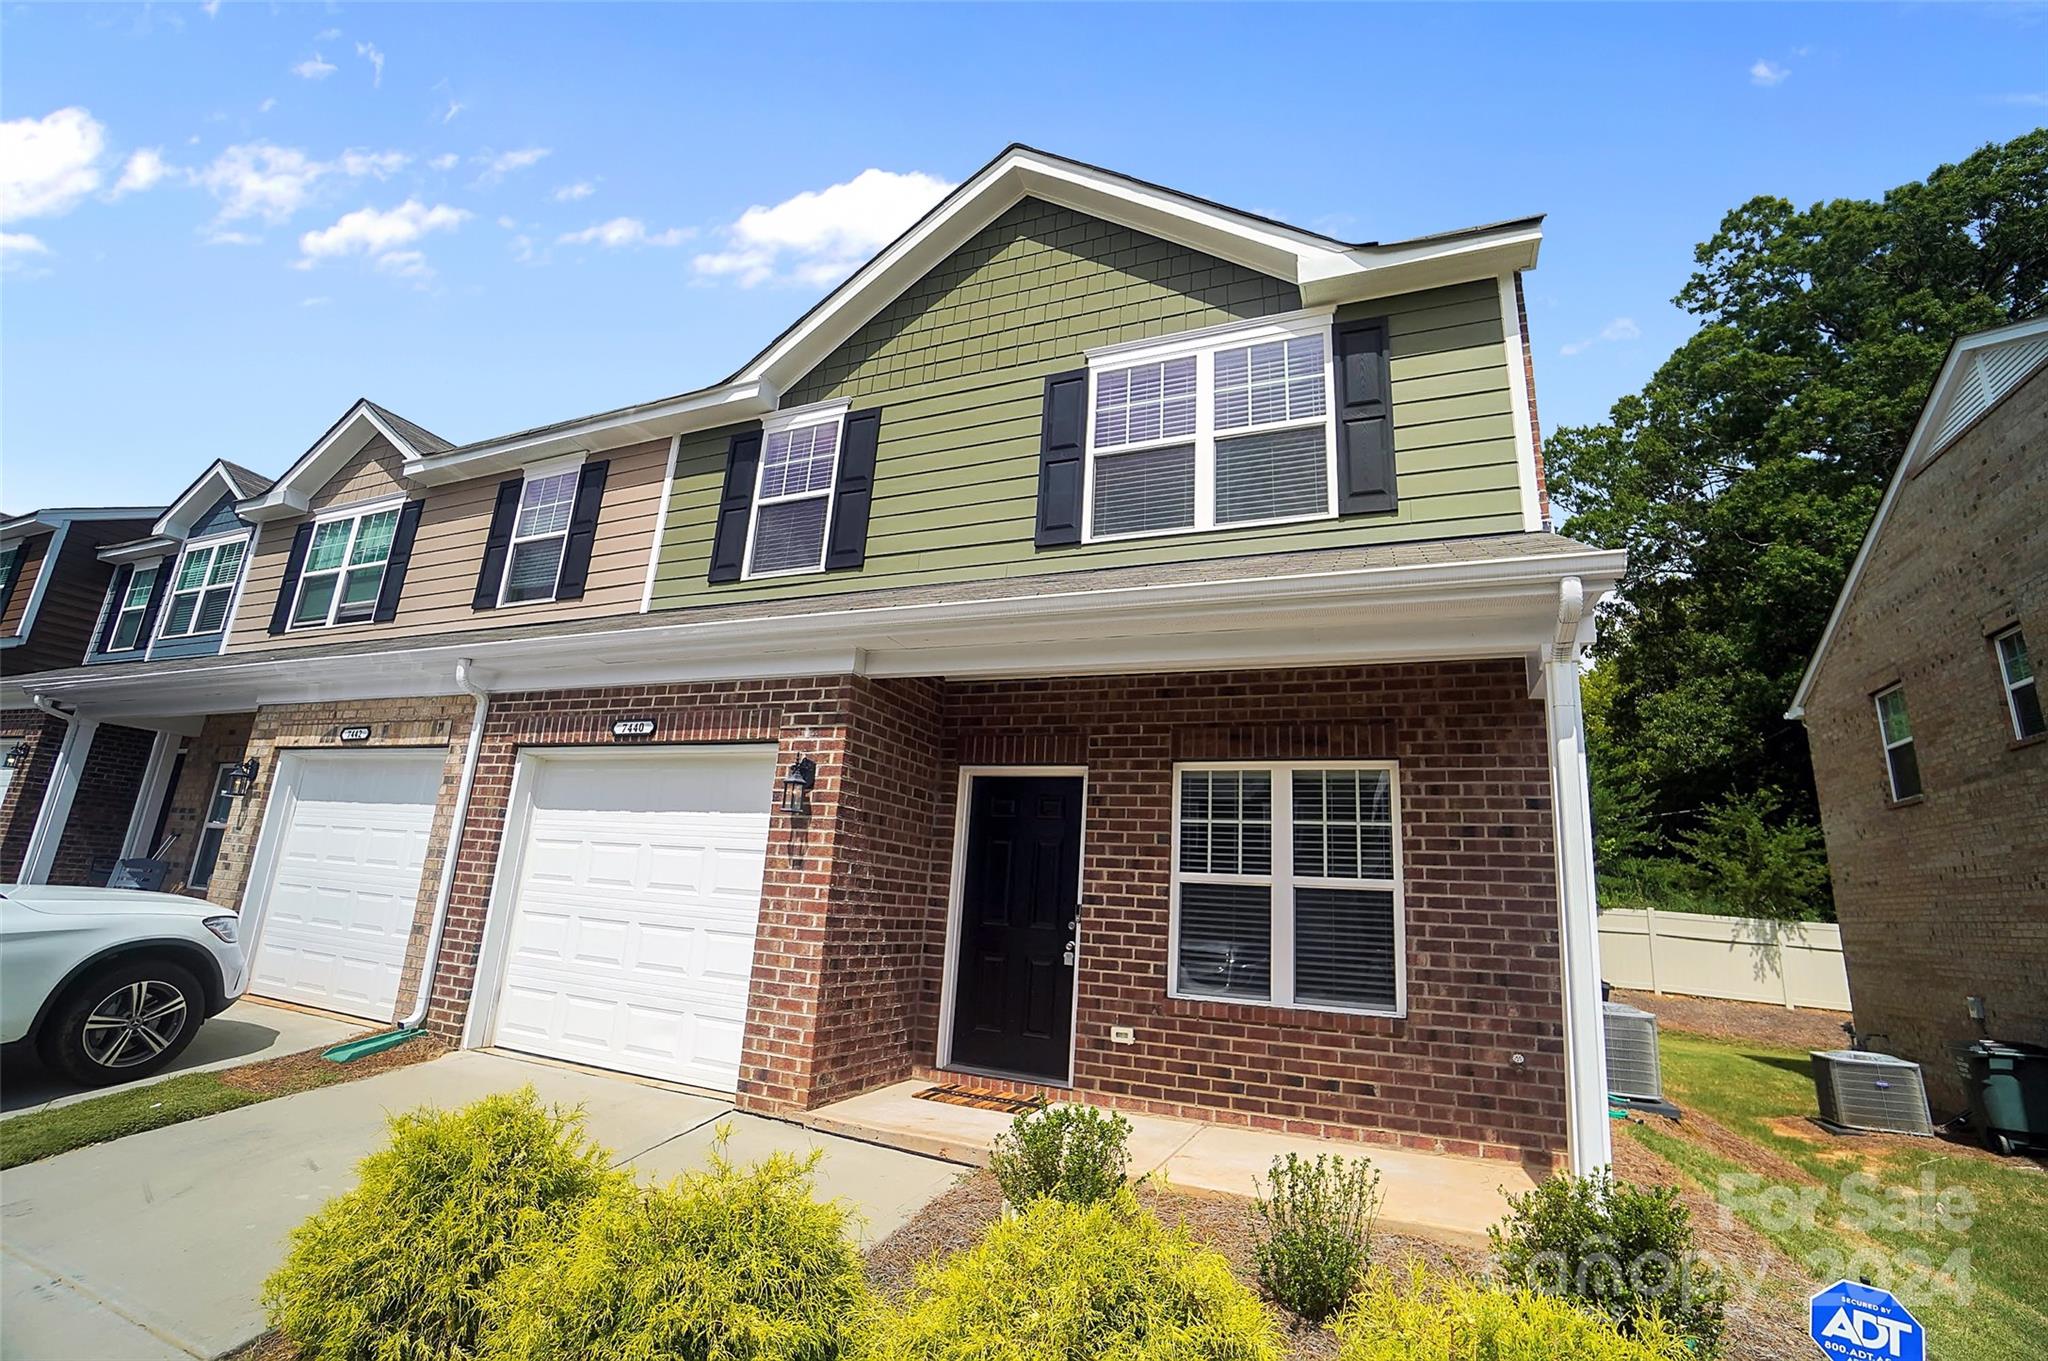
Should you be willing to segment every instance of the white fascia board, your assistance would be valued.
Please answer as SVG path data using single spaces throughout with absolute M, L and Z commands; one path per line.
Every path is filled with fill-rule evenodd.
M 1368 300 L 1535 269 L 1543 233 L 1539 225 L 1527 224 L 1459 237 L 1451 240 L 1390 247 L 1369 247 L 1346 252 L 1344 267 L 1304 278 L 1299 282 L 1304 305 Z
M 245 492 L 217 459 L 210 467 L 168 506 L 152 527 L 153 533 L 158 536 L 181 538 L 187 533 L 197 517 L 204 514 L 223 494 L 244 500 Z
M 1489 561 L 1398 566 L 1233 580 L 1118 587 L 1026 597 L 843 609 L 821 600 L 815 611 L 777 616 L 632 625 L 624 615 L 619 628 L 440 643 L 430 637 L 398 640 L 388 652 L 243 659 L 124 677 L 117 668 L 38 685 L 49 696 L 110 716 L 144 706 L 156 712 L 221 712 L 275 702 L 453 693 L 454 660 L 469 656 L 502 689 L 555 689 L 703 679 L 814 674 L 834 659 L 859 658 L 892 674 L 1078 674 L 1112 665 L 1130 669 L 1531 654 L 1547 647 L 1561 578 L 1579 577 L 1593 600 L 1619 581 L 1625 554 L 1588 551 Z
M 162 557 L 178 550 L 182 540 L 175 536 L 159 534 L 151 537 L 109 546 L 100 550 L 97 555 L 100 560 L 111 563 L 131 563 Z
M 238 503 L 236 509 L 240 518 L 259 523 L 294 517 L 305 512 L 313 495 L 331 474 L 336 466 L 361 450 L 374 435 L 381 434 L 400 452 L 409 474 L 422 457 L 385 422 L 378 418 L 366 403 L 358 402 L 340 423 L 303 456 L 265 493 Z

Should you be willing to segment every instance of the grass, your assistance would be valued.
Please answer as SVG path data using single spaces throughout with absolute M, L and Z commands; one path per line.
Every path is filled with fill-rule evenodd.
M 347 1064 L 328 1063 L 314 1050 L 223 1070 L 191 1072 L 54 1108 L 26 1113 L 0 1121 L 0 1171 L 81 1148 L 255 1104 L 273 1098 L 362 1078 L 439 1055 L 443 1046 L 422 1037 Z
M 1712 1194 L 1727 1175 L 1761 1175 L 1764 1185 L 1788 1187 L 1771 1202 L 1753 1193 L 1731 1198 L 1739 1215 L 1822 1282 L 1861 1275 L 1898 1290 L 1929 1333 L 1929 1353 L 1951 1361 L 1982 1361 L 2037 1354 L 2038 1339 L 2048 1332 L 2048 1175 L 2028 1161 L 1999 1159 L 1937 1140 L 1879 1137 L 1842 1139 L 1828 1136 L 1806 1119 L 1816 1109 L 1809 1062 L 1804 1054 L 1668 1031 L 1663 1035 L 1662 1062 L 1667 1097 L 1740 1136 L 1735 1142 L 1705 1140 L 1683 1126 L 1629 1125 L 1629 1132 Z

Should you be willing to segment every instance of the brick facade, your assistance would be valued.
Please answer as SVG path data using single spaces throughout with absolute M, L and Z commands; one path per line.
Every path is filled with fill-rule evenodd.
M 1543 715 L 1517 662 L 972 683 L 839 677 L 497 695 L 489 712 L 428 1023 L 456 1038 L 467 1016 L 519 750 L 539 746 L 611 746 L 614 717 L 653 718 L 652 744 L 775 742 L 778 772 L 804 754 L 820 766 L 809 817 L 772 816 L 738 1100 L 763 1111 L 799 1110 L 925 1071 L 936 1057 L 960 766 L 1074 763 L 1089 771 L 1074 1091 L 1107 1104 L 1303 1132 L 1342 1131 L 1417 1147 L 1555 1163 L 1564 1153 L 1564 1071 L 1551 796 Z M 1393 758 L 1401 763 L 1410 1014 L 1395 1020 L 1170 999 L 1165 996 L 1172 764 L 1179 759 Z M 1133 1026 L 1137 1044 L 1110 1045 L 1110 1026 Z
M 118 861 L 157 734 L 152 731 L 102 723 L 96 731 L 80 775 L 76 793 L 45 882 L 52 885 L 104 886 Z
M 1965 998 L 1984 997 L 1990 1034 L 2008 1040 L 2048 1044 L 2048 741 L 2015 742 L 1991 635 L 2015 623 L 2023 625 L 2037 669 L 2048 654 L 2048 425 L 2048 369 L 2037 373 L 1902 485 L 1814 680 L 1805 710 L 1857 1027 L 1884 1035 L 1879 1047 L 1921 1063 L 1936 1111 L 1956 1110 L 1963 1097 L 1947 1049 L 1977 1037 Z M 1902 682 L 1923 784 L 1921 798 L 1892 803 L 1873 695 Z
M 165 855 L 171 866 L 165 888 L 204 897 L 206 890 L 187 887 L 221 764 L 244 760 L 254 716 L 250 714 L 225 714 L 208 717 L 200 733 L 187 740 L 177 779 L 171 791 L 164 823 L 164 834 L 177 837 Z
M 0 796 L 0 883 L 19 880 L 34 828 L 68 725 L 62 720 L 32 708 L 0 710 L 0 755 L 11 750 L 22 740 L 30 743 L 22 764 L 12 771 L 4 796 Z

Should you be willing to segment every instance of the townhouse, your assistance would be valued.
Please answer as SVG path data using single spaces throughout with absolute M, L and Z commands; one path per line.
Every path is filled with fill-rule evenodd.
M 1548 532 L 1520 276 L 1537 263 L 1539 218 L 1390 243 L 1346 243 L 1023 146 L 1007 149 L 725 381 L 667 398 L 463 445 L 360 401 L 275 480 L 231 502 L 246 542 L 212 655 L 166 654 L 162 607 L 143 658 L 7 677 L 14 695 L 68 721 L 182 735 L 183 769 L 164 805 L 173 883 L 244 913 L 256 993 L 517 1050 L 730 1092 L 745 1109 L 790 1113 L 908 1077 L 947 1074 L 1140 1109 L 1587 1169 L 1608 1159 L 1578 657 L 1623 560 Z

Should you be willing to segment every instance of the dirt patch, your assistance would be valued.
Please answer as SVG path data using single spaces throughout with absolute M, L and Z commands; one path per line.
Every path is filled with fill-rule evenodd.
M 1840 1027 L 1850 1019 L 1849 1013 L 1816 1009 L 1791 1010 L 1782 1006 L 1615 989 L 1612 998 L 1655 1014 L 1663 1027 L 1714 1038 L 1803 1051 L 1847 1048 L 1849 1040 Z
M 267 1096 L 278 1096 L 367 1077 L 432 1059 L 447 1052 L 447 1044 L 431 1036 L 422 1035 L 392 1048 L 345 1063 L 334 1063 L 323 1058 L 321 1050 L 312 1050 L 219 1071 L 216 1076 L 225 1084 Z

